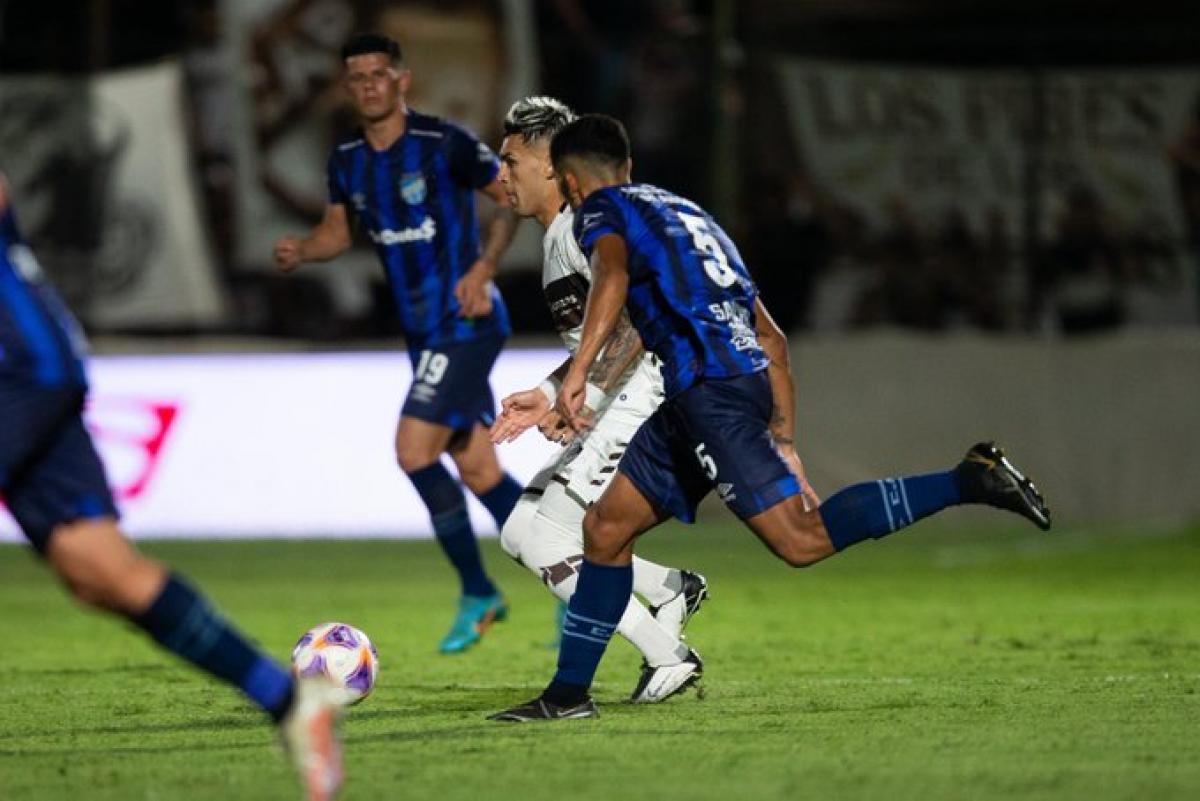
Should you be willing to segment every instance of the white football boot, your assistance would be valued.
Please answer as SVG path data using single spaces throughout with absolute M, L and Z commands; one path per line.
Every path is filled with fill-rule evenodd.
M 697 684 L 703 675 L 703 661 L 695 649 L 689 649 L 688 656 L 682 661 L 673 665 L 652 666 L 643 662 L 641 676 L 631 695 L 631 703 L 658 703 Z
M 336 700 L 337 688 L 323 676 L 297 677 L 291 706 L 280 722 L 280 730 L 284 745 L 305 787 L 307 801 L 329 801 L 334 798 L 343 781 L 342 755 L 337 729 L 343 707 Z

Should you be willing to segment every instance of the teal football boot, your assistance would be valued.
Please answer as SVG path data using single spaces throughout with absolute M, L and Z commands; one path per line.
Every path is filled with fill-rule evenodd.
M 465 595 L 461 597 L 457 614 L 450 630 L 440 643 L 439 648 L 440 653 L 458 653 L 464 651 L 479 641 L 494 622 L 503 621 L 507 615 L 507 607 L 502 596 L 497 593 L 492 595 L 482 597 Z

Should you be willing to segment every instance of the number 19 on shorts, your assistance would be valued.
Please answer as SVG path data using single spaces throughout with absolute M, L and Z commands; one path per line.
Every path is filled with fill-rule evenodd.
M 427 349 L 421 352 L 414 374 L 415 381 L 429 385 L 436 385 L 443 379 L 450 360 L 445 354 L 432 351 Z

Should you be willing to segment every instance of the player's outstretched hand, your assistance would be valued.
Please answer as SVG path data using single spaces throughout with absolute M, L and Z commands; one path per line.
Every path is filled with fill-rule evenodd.
M 302 262 L 302 254 L 300 241 L 297 237 L 287 236 L 277 241 L 274 247 L 274 257 L 278 269 L 285 274 L 294 271 Z
M 532 426 L 537 425 L 551 410 L 550 403 L 545 394 L 539 389 L 535 388 L 512 394 L 504 398 L 501 403 L 502 411 L 492 426 L 489 433 L 492 443 L 496 444 L 513 441 Z
M 486 262 L 480 259 L 472 267 L 455 285 L 455 296 L 460 306 L 459 313 L 460 317 L 471 318 L 486 316 L 492 312 L 493 304 L 491 294 L 491 266 Z

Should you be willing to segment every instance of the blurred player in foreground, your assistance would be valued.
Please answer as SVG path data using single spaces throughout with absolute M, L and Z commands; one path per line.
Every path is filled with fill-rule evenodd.
M 502 400 L 502 411 L 492 429 L 493 442 L 511 441 L 531 427 L 539 426 L 548 438 L 565 446 L 532 478 L 500 535 L 503 549 L 538 575 L 561 601 L 569 600 L 574 591 L 583 549 L 582 527 L 585 510 L 601 496 L 636 429 L 657 408 L 663 397 L 662 380 L 655 358 L 645 352 L 628 316 L 623 316 L 588 372 L 587 396 L 582 414 L 590 423 L 577 437 L 552 408 L 559 382 L 569 366 L 569 359 L 537 388 L 516 393 Z M 591 272 L 572 232 L 573 214 L 555 183 L 549 156 L 550 138 L 575 117 L 565 105 L 549 97 L 529 97 L 515 103 L 505 117 L 500 179 L 518 216 L 536 218 L 546 230 L 543 241 L 543 288 L 554 322 L 570 354 L 578 345 Z M 699 654 L 680 640 L 682 628 L 707 596 L 707 583 L 702 576 L 633 557 L 633 590 L 653 606 L 651 612 L 635 597 L 631 597 L 616 629 L 644 655 L 643 670 L 630 698 L 635 702 L 658 702 L 682 691 L 702 677 L 703 664 Z
M 439 648 L 444 653 L 461 652 L 476 643 L 491 624 L 508 614 L 504 600 L 484 569 L 461 485 L 441 463 L 441 454 L 449 453 L 462 480 L 502 528 L 520 495 L 521 485 L 502 470 L 487 432 L 496 407 L 487 378 L 510 330 L 507 312 L 492 279 L 517 223 L 498 180 L 499 161 L 488 148 L 462 127 L 409 109 L 404 101 L 412 75 L 402 64 L 399 44 L 385 36 L 359 35 L 343 47 L 344 85 L 363 127 L 354 137 L 334 148 L 328 163 L 329 200 L 323 220 L 304 238 L 285 237 L 274 246 L 278 267 L 287 274 L 304 262 L 332 260 L 351 246 L 350 214 L 354 215 L 374 244 L 394 296 L 415 374 L 394 436 L 397 460 L 429 510 L 436 537 L 461 580 L 461 596 L 457 616 Z M 500 204 L 487 227 L 488 236 L 481 250 L 474 205 L 477 190 Z
M 241 690 L 275 720 L 312 799 L 331 799 L 342 780 L 341 756 L 335 733 L 338 711 L 326 681 L 314 679 L 293 680 L 290 672 L 252 645 L 210 606 L 197 590 L 159 564 L 138 553 L 118 528 L 116 511 L 104 471 L 81 417 L 87 391 L 82 335 L 76 323 L 45 279 L 37 260 L 20 235 L 5 182 L 0 175 L 0 492 L 25 536 L 72 593 L 84 604 L 127 618 L 166 649 Z
M 735 246 L 708 213 L 694 203 L 652 185 L 631 183 L 629 141 L 619 121 L 600 115 L 584 115 L 561 130 L 551 142 L 552 163 L 564 195 L 575 209 L 575 234 L 584 253 L 589 255 L 593 280 L 584 317 L 582 339 L 560 388 L 556 409 L 574 428 L 583 425 L 587 370 L 615 328 L 625 305 L 646 347 L 661 359 L 667 399 L 634 436 L 609 487 L 584 516 L 585 552 L 569 608 L 555 678 L 538 698 L 491 716 L 495 720 L 522 721 L 592 717 L 598 713 L 589 693 L 594 674 L 631 594 L 633 546 L 637 536 L 672 516 L 691 523 L 699 500 L 711 490 L 781 559 L 796 567 L 811 565 L 863 540 L 887 536 L 951 505 L 983 503 L 1021 514 L 1045 530 L 1050 526 L 1049 511 L 1035 488 L 992 443 L 976 444 L 955 468 L 932 474 L 883 479 L 846 487 L 822 504 L 808 485 L 793 443 L 794 392 L 785 338 L 763 306 Z

